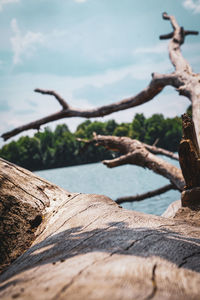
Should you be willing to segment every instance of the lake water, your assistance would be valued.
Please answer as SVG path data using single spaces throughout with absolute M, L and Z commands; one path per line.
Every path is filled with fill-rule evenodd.
M 38 175 L 50 181 L 71 192 L 92 193 L 105 195 L 114 200 L 119 197 L 140 194 L 163 186 L 170 183 L 168 180 L 161 176 L 157 175 L 151 171 L 132 165 L 126 165 L 110 169 L 100 163 L 94 163 L 96 164 L 91 164 L 69 167 L 47 170 L 34 172 Z M 180 199 L 180 192 L 172 190 L 164 194 L 147 199 L 139 202 L 127 203 L 122 204 L 123 207 L 129 209 L 143 212 L 151 214 L 161 215 L 169 205 L 173 201 Z M 166 160 L 178 166 L 178 161 L 168 159 Z

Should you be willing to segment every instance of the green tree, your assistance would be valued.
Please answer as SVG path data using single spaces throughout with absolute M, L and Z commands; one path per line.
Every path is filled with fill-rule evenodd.
M 134 118 L 131 124 L 130 125 L 129 137 L 139 140 L 143 142 L 145 137 L 146 130 L 145 129 L 145 116 L 141 113 L 142 114 L 137 113 Z
M 181 119 L 177 117 L 176 117 L 172 119 L 169 118 L 164 121 L 164 124 L 165 132 L 162 138 L 161 140 L 160 138 L 160 147 L 167 149 L 171 151 L 177 151 L 182 135 L 182 130 Z
M 113 135 L 114 131 L 117 127 L 118 125 L 115 120 L 110 120 L 105 123 L 105 128 L 104 126 L 105 130 L 105 134 L 108 135 Z
M 113 133 L 114 136 L 128 136 L 129 134 L 129 124 L 127 123 L 122 123 L 122 124 L 116 127 Z
M 165 133 L 165 123 L 164 118 L 162 114 L 155 114 L 151 117 L 145 120 L 145 129 L 146 131 L 144 139 L 145 139 L 145 142 L 151 145 L 158 139 L 159 140 L 158 145 L 160 145 L 160 141 L 164 135 Z

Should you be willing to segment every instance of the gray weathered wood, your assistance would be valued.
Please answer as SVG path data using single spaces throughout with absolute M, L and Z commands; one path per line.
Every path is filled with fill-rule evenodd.
M 22 206 L 27 207 L 27 213 L 29 217 L 19 218 L 19 226 L 22 222 L 25 227 L 30 226 L 30 213 L 33 219 L 39 213 L 42 217 L 41 224 L 34 228 L 33 237 L 34 241 L 27 251 L 17 258 L 0 277 L 0 299 L 4 300 L 11 299 L 59 299 L 132 299 L 199 299 L 200 289 L 200 213 L 191 211 L 187 208 L 181 208 L 173 219 L 149 215 L 123 209 L 110 199 L 99 195 L 71 194 L 21 168 L 0 160 L 1 185 L 5 187 L 9 182 L 10 197 L 12 197 L 12 206 L 0 216 L 3 220 L 10 216 L 14 221 L 22 212 L 12 209 L 23 202 Z M 4 187 L 1 192 L 1 206 L 10 201 L 7 197 Z M 26 243 L 26 236 L 27 232 L 25 229 L 24 236 L 20 241 Z M 18 239 L 14 239 L 16 247 L 19 255 Z
M 92 141 L 97 145 L 101 145 L 110 150 L 117 151 L 122 155 L 111 160 L 104 160 L 102 163 L 106 165 L 107 167 L 111 168 L 126 164 L 133 164 L 145 168 L 147 168 L 160 175 L 168 179 L 172 183 L 173 187 L 181 191 L 183 190 L 185 183 L 182 173 L 180 169 L 157 156 L 153 154 L 151 148 L 145 146 L 147 145 L 137 140 L 132 139 L 127 137 L 107 136 L 99 135 L 94 134 Z

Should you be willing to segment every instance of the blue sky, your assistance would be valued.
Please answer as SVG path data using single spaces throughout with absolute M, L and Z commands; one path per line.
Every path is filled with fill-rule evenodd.
M 33 92 L 34 88 L 52 89 L 58 92 L 73 106 L 83 108 L 90 108 L 113 102 L 135 94 L 145 87 L 151 79 L 151 72 L 170 73 L 173 69 L 168 57 L 167 46 L 167 41 L 159 41 L 159 35 L 168 33 L 172 30 L 169 22 L 162 20 L 161 13 L 165 11 L 176 16 L 178 23 L 187 29 L 200 30 L 200 0 L 108 0 L 0 0 L 0 130 L 1 134 L 6 131 L 36 119 L 47 115 L 60 109 L 59 105 L 53 97 L 40 95 Z M 142 112 L 147 116 L 157 113 L 162 113 L 166 116 L 171 117 L 182 114 L 190 103 L 187 99 L 179 96 L 173 88 L 168 88 L 151 102 L 135 108 L 113 114 L 100 120 L 115 119 L 119 121 L 131 121 L 136 112 Z M 189 36 L 182 48 L 184 55 L 190 62 L 195 72 L 200 72 L 200 36 Z M 72 131 L 84 119 L 74 118 L 59 120 L 60 124 L 66 122 Z M 49 124 L 53 128 L 58 122 Z M 31 130 L 25 134 L 32 134 Z

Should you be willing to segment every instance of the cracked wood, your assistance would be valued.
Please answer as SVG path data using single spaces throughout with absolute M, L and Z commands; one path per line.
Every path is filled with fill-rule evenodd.
M 13 249 L 21 250 L 21 255 L 0 276 L 0 298 L 4 300 L 18 297 L 22 300 L 29 299 L 70 299 L 107 300 L 151 299 L 157 297 L 157 299 L 198 299 L 200 291 L 200 241 L 199 212 L 195 214 L 187 208 L 179 210 L 176 218 L 170 219 L 122 209 L 113 201 L 107 197 L 98 195 L 74 194 L 69 193 L 25 170 L 0 159 L 0 173 L 10 178 L 10 182 L 15 182 L 14 188 L 9 188 L 10 194 L 15 200 L 9 210 L 1 216 L 6 220 L 8 215 L 14 213 L 13 220 L 18 220 L 18 224 L 28 229 L 29 219 L 33 217 L 32 208 L 39 198 L 44 201 L 45 206 L 40 206 L 40 213 L 43 217 L 41 223 L 33 233 L 32 244 L 27 246 L 26 239 L 28 232 L 24 231 L 22 239 L 13 237 Z M 20 203 L 22 208 L 26 209 L 26 217 L 17 219 L 17 215 L 21 216 L 21 210 L 12 210 Z M 7 194 L 1 193 L 1 203 L 8 203 Z M 21 197 L 15 198 L 19 191 Z M 5 186 L 2 180 L 3 191 Z M 48 199 L 44 194 L 48 195 Z

